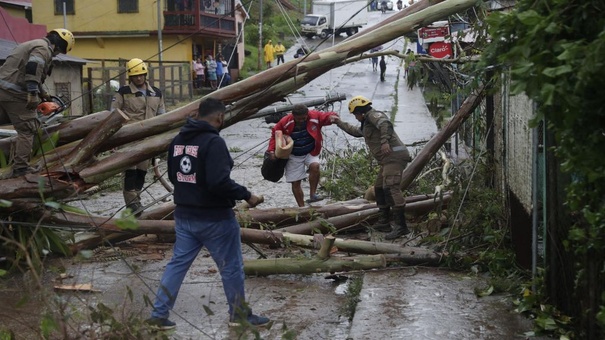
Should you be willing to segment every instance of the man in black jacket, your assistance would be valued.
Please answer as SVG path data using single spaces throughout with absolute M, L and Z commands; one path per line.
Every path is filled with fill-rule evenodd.
M 207 248 L 220 272 L 224 290 L 229 307 L 229 326 L 247 325 L 260 326 L 267 324 L 270 320 L 266 317 L 254 315 L 245 302 L 243 261 L 240 237 L 240 227 L 233 211 L 236 200 L 245 200 L 251 208 L 262 202 L 262 198 L 253 194 L 230 178 L 233 162 L 225 142 L 218 132 L 223 124 L 226 109 L 223 103 L 216 99 L 208 98 L 200 103 L 197 117 L 189 118 L 169 147 L 167 164 L 169 178 L 174 186 L 174 201 L 176 205 L 174 213 L 176 238 L 173 255 L 162 277 L 151 316 L 148 323 L 162 330 L 174 328 L 176 324 L 168 319 L 169 313 L 173 307 L 183 280 L 192 263 L 203 246 Z

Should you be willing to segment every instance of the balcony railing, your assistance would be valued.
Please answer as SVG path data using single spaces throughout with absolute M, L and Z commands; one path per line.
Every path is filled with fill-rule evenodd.
M 164 32 L 168 33 L 191 34 L 196 33 L 218 35 L 225 37 L 235 37 L 237 32 L 235 18 L 233 14 L 233 0 L 204 1 L 200 0 L 195 0 L 190 2 L 191 8 L 184 7 L 168 1 L 168 10 L 164 12 Z

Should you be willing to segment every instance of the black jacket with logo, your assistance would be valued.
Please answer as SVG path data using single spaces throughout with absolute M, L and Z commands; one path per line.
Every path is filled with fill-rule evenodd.
M 189 118 L 171 144 L 168 153 L 168 176 L 174 187 L 174 199 L 176 206 L 175 214 L 182 216 L 216 219 L 228 218 L 235 215 L 232 209 L 235 205 L 235 200 L 248 200 L 252 195 L 244 186 L 240 185 L 229 177 L 234 164 L 224 140 L 219 134 L 218 130 L 205 121 L 200 121 Z

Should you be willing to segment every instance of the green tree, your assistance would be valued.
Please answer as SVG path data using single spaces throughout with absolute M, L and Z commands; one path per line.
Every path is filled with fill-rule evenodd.
M 571 182 L 567 188 L 567 206 L 574 217 L 574 224 L 568 231 L 567 251 L 574 256 L 576 280 L 575 293 L 587 299 L 598 300 L 598 308 L 588 308 L 580 301 L 579 317 L 582 328 L 590 327 L 602 336 L 605 328 L 605 294 L 603 290 L 605 279 L 604 261 L 605 256 L 605 162 L 602 155 L 605 148 L 605 53 L 605 3 L 601 0 L 520 0 L 512 12 L 504 13 L 494 13 L 487 19 L 491 41 L 484 53 L 484 65 L 497 65 L 511 74 L 513 92 L 526 94 L 538 104 L 536 121 L 543 119 L 556 138 L 555 152 L 561 163 L 562 170 L 570 174 Z M 590 271 L 588 266 L 597 266 Z M 590 272 L 597 275 L 586 275 Z

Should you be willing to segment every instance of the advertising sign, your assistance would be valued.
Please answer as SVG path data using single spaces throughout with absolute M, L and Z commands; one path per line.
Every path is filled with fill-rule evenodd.
M 450 43 L 440 42 L 435 42 L 429 45 L 429 54 L 434 57 L 437 58 L 445 58 L 452 57 L 452 48 Z
M 444 41 L 446 36 L 450 34 L 449 26 L 446 21 L 444 25 L 434 25 L 421 28 L 418 31 L 418 38 L 423 44 L 428 43 L 435 42 Z

